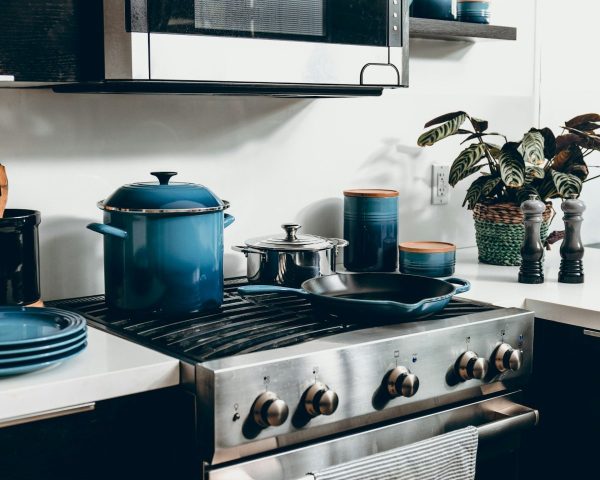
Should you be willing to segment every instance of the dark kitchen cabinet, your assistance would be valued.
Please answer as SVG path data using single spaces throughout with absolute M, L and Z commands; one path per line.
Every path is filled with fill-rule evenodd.
M 600 356 L 600 332 L 543 320 L 536 320 L 535 328 L 533 385 L 528 394 L 530 404 L 540 411 L 540 424 L 527 443 L 527 449 L 522 459 L 528 473 L 522 478 L 542 478 L 548 480 L 570 478 L 574 479 L 597 478 L 599 469 L 598 454 L 598 437 L 600 433 L 600 371 L 598 367 Z
M 97 402 L 95 410 L 6 428 L 0 428 L 0 478 L 14 480 L 83 480 L 134 479 L 155 480 L 174 479 L 181 480 L 201 478 L 201 465 L 197 459 L 194 426 L 194 397 L 178 387 Z
M 0 7 L 0 79 L 14 78 L 14 82 L 40 83 L 81 81 L 102 79 L 104 74 L 103 51 L 103 15 L 102 0 L 2 0 Z

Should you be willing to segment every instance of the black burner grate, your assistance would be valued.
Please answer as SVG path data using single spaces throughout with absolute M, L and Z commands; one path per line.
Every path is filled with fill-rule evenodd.
M 245 278 L 227 280 L 225 288 L 223 305 L 219 310 L 177 319 L 168 319 L 147 315 L 137 318 L 109 311 L 103 295 L 47 302 L 49 306 L 75 311 L 85 316 L 91 324 L 133 341 L 189 361 L 200 362 L 235 355 L 289 346 L 343 332 L 366 327 L 355 323 L 349 323 L 335 317 L 317 318 L 307 300 L 286 293 L 268 294 L 245 298 L 240 297 L 237 293 L 237 287 L 247 283 Z M 491 310 L 495 307 L 455 299 L 441 312 L 427 319 L 442 319 Z

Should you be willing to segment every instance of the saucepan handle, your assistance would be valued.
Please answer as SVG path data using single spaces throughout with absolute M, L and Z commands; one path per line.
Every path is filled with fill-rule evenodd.
M 250 248 L 252 247 L 235 245 L 231 246 L 232 250 L 243 253 L 246 256 L 251 253 L 258 254 L 262 256 L 266 256 L 266 251 Z
M 469 281 L 462 279 L 454 277 L 453 277 L 445 279 L 446 282 L 459 286 L 456 287 L 455 294 L 459 294 L 464 293 L 470 290 L 471 288 L 471 284 Z
M 309 295 L 305 290 L 286 287 L 275 286 L 269 285 L 247 285 L 249 286 L 238 287 L 238 293 L 242 296 L 247 296 L 264 294 L 277 293 L 288 293 L 293 294 L 304 297 Z

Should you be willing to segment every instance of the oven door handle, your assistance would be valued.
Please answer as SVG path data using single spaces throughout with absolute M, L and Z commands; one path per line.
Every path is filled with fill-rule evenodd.
M 499 419 L 477 427 L 479 442 L 491 441 L 501 435 L 512 434 L 527 430 L 537 425 L 539 421 L 539 412 L 532 409 L 524 413 L 520 413 L 515 416 L 511 416 L 507 414 L 506 418 Z M 312 474 L 306 474 L 296 480 L 315 480 L 316 477 Z M 515 404 L 516 407 L 527 408 L 520 405 Z
M 498 420 L 487 423 L 477 427 L 479 439 L 480 442 L 484 442 L 495 438 L 500 435 L 511 433 L 515 433 L 527 430 L 536 426 L 539 422 L 539 414 L 538 410 L 532 409 L 522 413 L 512 416 L 507 415 L 506 418 L 502 418 Z

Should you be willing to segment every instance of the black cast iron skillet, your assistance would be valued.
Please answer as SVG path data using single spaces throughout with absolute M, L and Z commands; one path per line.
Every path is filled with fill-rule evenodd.
M 307 298 L 315 309 L 323 313 L 368 322 L 376 320 L 403 321 L 425 318 L 444 309 L 454 295 L 468 291 L 470 287 L 470 282 L 458 278 L 438 279 L 420 276 L 391 273 L 358 273 L 354 274 L 339 274 L 313 278 L 302 283 L 301 289 L 262 285 L 251 285 L 238 288 L 239 295 L 244 296 L 283 292 L 295 294 Z

